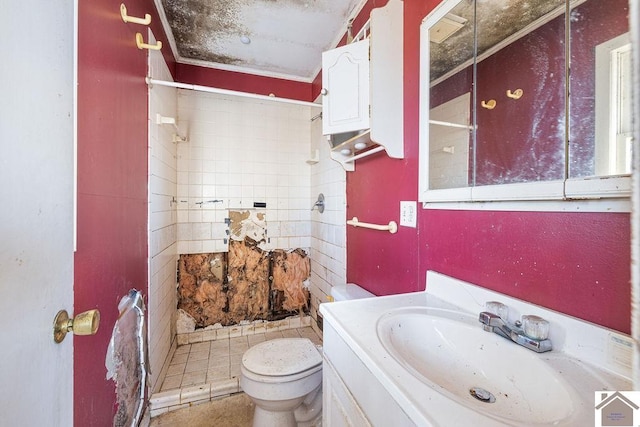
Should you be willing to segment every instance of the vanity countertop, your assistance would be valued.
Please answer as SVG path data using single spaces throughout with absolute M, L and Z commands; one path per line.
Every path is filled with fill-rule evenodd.
M 380 318 L 401 308 L 440 309 L 457 311 L 477 317 L 484 308 L 485 301 L 499 301 L 509 306 L 509 321 L 519 319 L 522 314 L 536 314 L 550 322 L 550 335 L 554 348 L 551 352 L 537 354 L 523 348 L 523 352 L 529 352 L 557 367 L 562 365 L 568 386 L 574 391 L 574 405 L 569 416 L 553 425 L 561 426 L 578 425 L 593 425 L 595 403 L 595 391 L 603 390 L 620 391 L 631 390 L 631 358 L 632 340 L 626 335 L 464 282 L 435 272 L 427 272 L 427 291 L 413 293 L 321 304 L 320 310 L 325 322 L 360 360 L 406 414 L 415 425 L 428 426 L 463 425 L 470 422 L 477 426 L 511 425 L 513 423 L 492 417 L 490 411 L 479 412 L 448 397 L 447 393 L 423 381 L 404 367 L 388 353 L 378 336 L 377 326 Z

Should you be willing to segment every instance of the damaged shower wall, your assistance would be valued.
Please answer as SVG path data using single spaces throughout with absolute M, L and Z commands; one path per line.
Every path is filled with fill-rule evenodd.
M 236 324 L 242 321 L 265 320 L 276 320 L 298 313 L 308 313 L 309 301 L 308 281 L 310 274 L 310 261 L 305 251 L 299 248 L 291 251 L 280 249 L 265 251 L 258 246 L 267 239 L 265 214 L 260 211 L 229 211 L 229 231 L 230 239 L 228 252 L 201 254 L 184 254 L 180 256 L 178 270 L 178 308 L 183 310 L 195 320 L 196 327 L 206 327 L 211 325 L 220 324 L 224 326 Z

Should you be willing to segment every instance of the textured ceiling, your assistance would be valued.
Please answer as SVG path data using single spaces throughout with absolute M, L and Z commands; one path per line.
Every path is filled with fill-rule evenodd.
M 178 62 L 266 76 L 309 82 L 321 71 L 321 52 L 335 47 L 346 32 L 348 23 L 362 8 L 367 0 L 155 0 L 174 53 Z M 499 41 L 519 31 L 537 19 L 562 6 L 565 0 L 477 0 L 479 52 L 486 50 Z M 431 43 L 432 80 L 469 60 L 473 52 L 474 0 L 462 0 L 451 12 L 467 20 L 467 24 L 459 31 L 439 45 Z M 241 41 L 244 36 L 251 40 L 247 45 Z
M 348 22 L 364 5 L 365 0 L 155 0 L 162 16 L 164 28 L 167 32 L 178 62 L 300 81 L 312 81 L 321 68 L 321 52 L 335 47 L 346 31 Z M 243 37 L 249 37 L 250 43 L 246 44 L 241 41 Z

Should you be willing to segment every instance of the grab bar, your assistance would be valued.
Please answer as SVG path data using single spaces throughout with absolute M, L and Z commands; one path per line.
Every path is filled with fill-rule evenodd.
M 382 231 L 388 231 L 392 234 L 396 233 L 398 228 L 396 221 L 390 221 L 388 225 L 382 225 L 360 222 L 357 217 L 353 217 L 352 220 L 347 220 L 347 224 L 356 227 L 360 227 L 372 229 Z

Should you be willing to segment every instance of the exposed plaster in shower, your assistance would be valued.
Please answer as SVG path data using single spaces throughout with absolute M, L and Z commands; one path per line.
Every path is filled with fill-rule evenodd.
M 256 210 L 247 210 L 245 211 L 229 211 L 229 218 L 230 222 L 229 226 L 230 230 L 230 239 L 237 241 L 243 241 L 247 236 L 257 243 L 262 243 L 267 241 L 267 233 L 266 216 L 264 211 Z
M 244 321 L 265 320 L 275 320 L 296 313 L 308 312 L 310 295 L 308 289 L 308 282 L 310 275 L 310 261 L 305 251 L 299 248 L 294 250 L 277 249 L 271 252 L 261 249 L 259 245 L 267 241 L 267 225 L 265 212 L 260 210 L 229 211 L 229 225 L 230 239 L 227 253 L 219 253 L 180 255 L 178 270 L 178 309 L 184 311 L 179 320 L 183 325 L 177 329 L 184 330 L 191 327 L 191 318 L 195 327 L 202 328 L 218 324 L 225 326 L 237 324 Z
M 310 263 L 306 253 L 300 249 L 289 252 L 282 250 L 274 250 L 272 256 L 273 260 L 272 273 L 273 280 L 272 289 L 275 298 L 282 301 L 274 304 L 276 306 L 281 306 L 284 311 L 294 311 L 303 309 L 308 309 L 309 293 L 308 288 L 310 273 Z
M 310 294 L 308 288 L 308 282 L 310 275 L 310 261 L 305 251 L 299 248 L 293 251 L 277 250 L 270 252 L 261 250 L 250 238 L 243 241 L 230 241 L 228 253 L 194 254 L 180 255 L 178 271 L 178 308 L 180 312 L 177 329 L 181 331 L 189 331 L 193 328 L 203 328 L 214 325 L 229 326 L 246 321 L 263 320 L 276 320 L 295 314 L 308 312 Z

